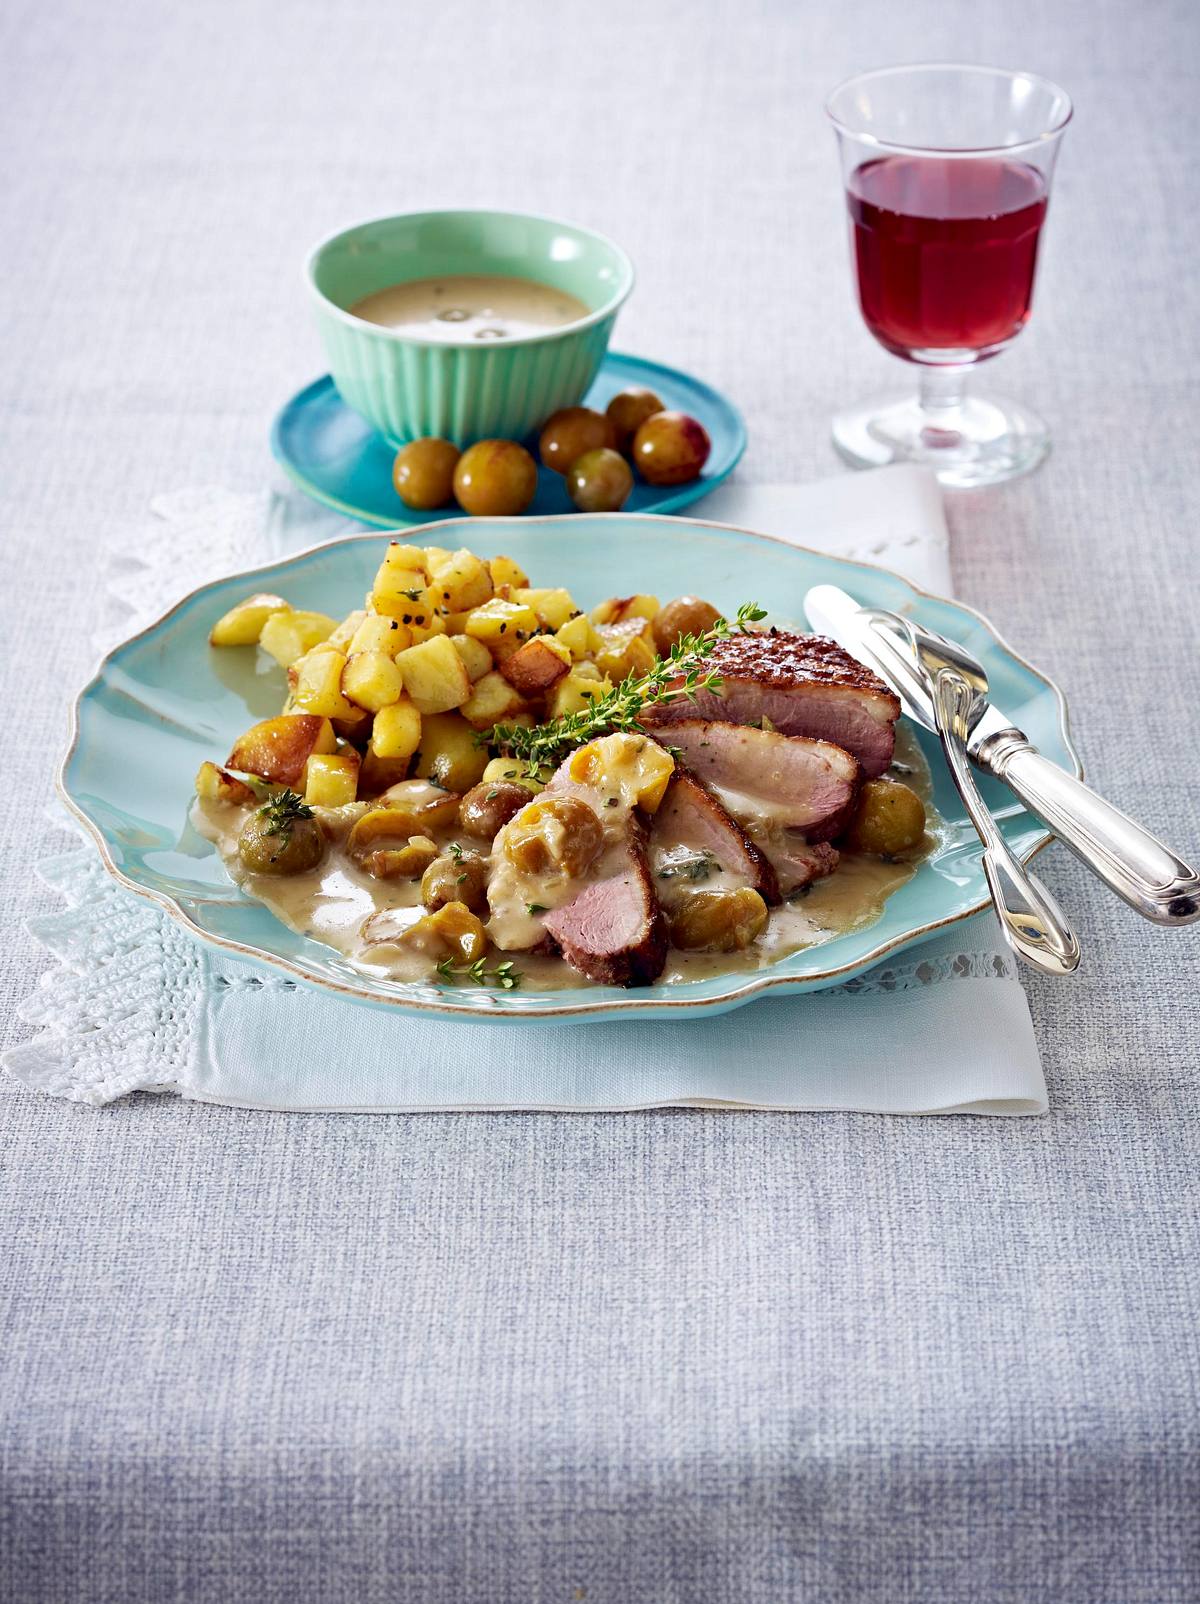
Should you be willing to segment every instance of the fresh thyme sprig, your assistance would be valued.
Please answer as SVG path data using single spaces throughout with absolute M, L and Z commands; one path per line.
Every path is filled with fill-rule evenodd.
M 522 760 L 526 777 L 544 781 L 570 751 L 607 732 L 640 730 L 640 717 L 648 706 L 686 696 L 693 701 L 700 692 L 719 689 L 722 677 L 714 671 L 705 671 L 704 662 L 719 641 L 730 635 L 734 628 L 743 633 L 767 614 L 753 602 L 740 606 L 733 625 L 723 618 L 703 634 L 682 636 L 662 659 L 643 675 L 633 674 L 591 701 L 586 708 L 529 728 L 513 724 L 497 724 L 485 739 L 503 755 Z
M 301 796 L 290 789 L 285 789 L 272 797 L 258 811 L 258 816 L 264 820 L 267 834 L 280 837 L 285 845 L 289 841 L 296 821 L 314 818 L 313 809 L 306 804 Z
M 469 966 L 456 966 L 450 955 L 437 964 L 437 974 L 451 984 L 458 978 L 466 979 L 478 985 L 493 986 L 506 991 L 516 989 L 520 986 L 523 977 L 520 971 L 515 970 L 511 960 L 501 962 L 491 969 L 487 969 L 485 957 L 481 957 Z

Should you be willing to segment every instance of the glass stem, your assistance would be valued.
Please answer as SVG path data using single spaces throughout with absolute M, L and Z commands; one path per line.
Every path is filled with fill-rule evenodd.
M 924 418 L 922 437 L 925 444 L 951 446 L 961 442 L 961 411 L 966 394 L 969 365 L 956 366 L 922 366 L 920 370 L 919 402 Z

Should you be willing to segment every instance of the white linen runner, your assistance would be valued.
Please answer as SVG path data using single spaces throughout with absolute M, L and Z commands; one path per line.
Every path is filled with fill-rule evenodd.
M 1037 1114 L 1047 1110 L 1046 1090 L 1024 994 L 992 916 L 982 915 L 848 984 L 826 992 L 757 1002 L 725 1015 L 690 1021 L 496 1025 L 403 1015 L 331 996 L 200 945 L 152 905 L 115 885 L 88 844 L 48 861 L 41 872 L 68 905 L 29 924 L 57 961 L 21 1009 L 38 1034 L 6 1055 L 5 1068 L 27 1087 L 97 1105 L 139 1090 L 172 1091 L 189 1098 L 252 1108 L 317 1111 L 548 1110 L 626 1111 L 660 1106 L 893 1113 Z M 935 481 L 923 469 L 898 467 L 801 486 L 724 486 L 703 502 L 696 515 L 776 534 L 819 549 L 889 565 L 935 592 L 951 590 L 944 514 Z M 110 590 L 125 607 L 104 645 L 150 622 L 179 594 L 211 578 L 334 537 L 352 526 L 289 493 L 246 495 L 200 488 L 156 501 L 156 522 L 117 557 Z

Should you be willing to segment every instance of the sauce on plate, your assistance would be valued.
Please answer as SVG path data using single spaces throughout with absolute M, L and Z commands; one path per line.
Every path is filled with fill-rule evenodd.
M 316 810 L 335 838 L 320 865 L 306 873 L 277 878 L 247 872 L 237 853 L 238 836 L 253 809 L 197 800 L 191 817 L 199 833 L 215 844 L 231 877 L 291 928 L 330 946 L 366 973 L 401 981 L 429 981 L 432 969 L 429 957 L 393 939 L 422 916 L 420 880 L 379 880 L 359 869 L 343 849 L 352 822 L 375 804 L 355 802 L 343 808 Z M 902 723 L 897 730 L 896 760 L 902 779 L 923 797 L 930 822 L 923 846 L 900 861 L 843 851 L 837 870 L 773 909 L 763 934 L 747 950 L 735 953 L 669 951 L 661 983 L 681 983 L 728 972 L 752 972 L 768 967 L 792 952 L 824 943 L 877 921 L 889 896 L 911 878 L 934 845 L 940 821 L 932 809 L 930 773 L 914 735 Z M 589 982 L 561 959 L 519 949 L 536 937 L 520 885 L 515 885 L 510 907 L 498 919 L 493 901 L 493 926 L 516 950 L 494 952 L 497 959 L 512 957 L 528 990 L 554 990 L 589 986 Z M 676 876 L 660 877 L 671 855 L 651 850 L 650 869 L 668 914 L 685 884 Z M 466 850 L 486 857 L 487 845 L 452 831 L 438 836 L 442 851 L 454 839 Z M 707 890 L 744 883 L 719 868 L 705 880 Z

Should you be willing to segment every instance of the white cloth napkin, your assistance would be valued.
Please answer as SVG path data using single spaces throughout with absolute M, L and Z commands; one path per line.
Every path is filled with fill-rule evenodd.
M 39 1034 L 4 1057 L 7 1071 L 28 1087 L 98 1105 L 141 1088 L 242 1107 L 307 1111 L 538 1110 L 621 1111 L 663 1106 L 926 1113 L 1033 1114 L 1046 1111 L 1047 1095 L 1025 997 L 991 916 L 980 916 L 842 988 L 795 998 L 765 1001 L 704 1021 L 551 1025 L 451 1023 L 346 1002 L 199 945 L 151 905 L 123 891 L 107 877 L 89 846 L 43 864 L 43 876 L 69 905 L 29 924 L 59 962 L 21 1010 Z M 803 544 L 892 566 L 933 590 L 950 590 L 946 528 L 937 484 L 922 469 L 897 467 L 801 487 L 727 485 L 707 498 L 697 515 L 787 537 Z M 144 530 L 119 564 L 112 588 L 127 604 L 124 635 L 196 583 L 347 531 L 346 522 L 288 495 L 250 496 L 200 489 L 178 493 L 155 504 L 171 526 L 148 541 Z

